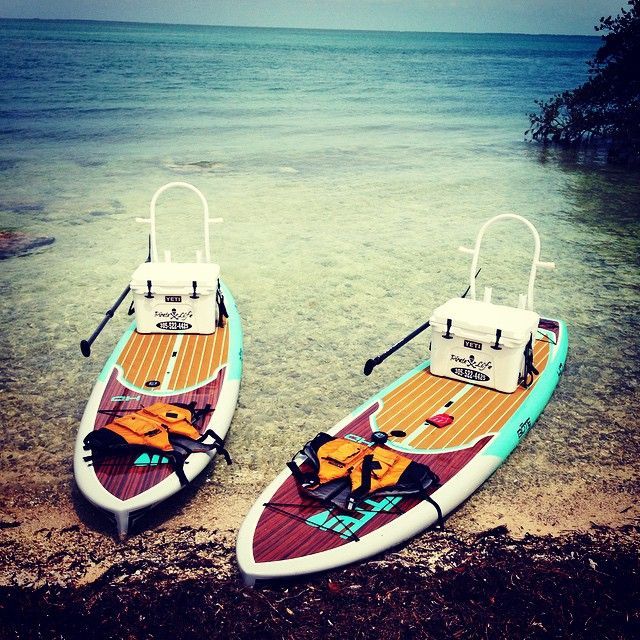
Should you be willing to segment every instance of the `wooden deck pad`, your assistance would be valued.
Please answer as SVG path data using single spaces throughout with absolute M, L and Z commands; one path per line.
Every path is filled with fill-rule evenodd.
M 380 430 L 387 432 L 394 430 L 404 431 L 407 435 L 401 438 L 391 437 L 392 441 L 417 451 L 449 450 L 470 445 L 485 436 L 497 433 L 524 400 L 529 390 L 519 387 L 512 393 L 504 393 L 483 387 L 435 376 L 427 369 L 417 373 L 382 399 L 383 408 L 376 414 L 374 420 Z M 546 339 L 536 341 L 534 363 L 539 372 L 543 371 L 549 356 L 549 344 Z M 445 428 L 440 428 L 424 423 L 430 417 L 443 411 L 454 417 L 453 423 Z
M 109 423 L 117 416 L 138 410 L 160 400 L 166 402 L 194 403 L 197 409 L 208 405 L 214 411 L 225 376 L 229 345 L 228 323 L 210 335 L 186 334 L 141 334 L 134 331 L 120 353 L 103 394 L 94 426 L 96 430 Z M 123 501 L 150 489 L 172 473 L 172 467 L 167 463 L 139 466 L 134 464 L 141 452 L 133 452 L 129 454 L 109 456 L 94 462 L 97 479 L 109 492 Z M 210 413 L 195 425 L 201 433 L 210 418 Z
M 117 363 L 121 369 L 124 383 L 138 389 L 153 388 L 168 392 L 191 388 L 210 379 L 218 368 L 227 361 L 229 342 L 229 333 L 226 325 L 210 335 L 189 334 L 185 335 L 141 334 L 134 331 L 118 358 Z

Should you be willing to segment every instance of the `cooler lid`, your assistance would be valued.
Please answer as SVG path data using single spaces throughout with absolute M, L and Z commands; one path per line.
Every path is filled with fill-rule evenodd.
M 433 311 L 430 321 L 431 326 L 438 330 L 446 330 L 447 319 L 452 319 L 452 333 L 469 331 L 478 334 L 486 334 L 488 339 L 495 338 L 496 329 L 501 329 L 503 337 L 523 342 L 528 341 L 530 334 L 536 330 L 539 322 L 539 315 L 532 311 L 503 305 L 498 305 L 468 298 L 453 298 Z
M 152 291 L 167 290 L 180 290 L 191 291 L 193 281 L 197 281 L 197 289 L 199 293 L 206 294 L 213 293 L 217 289 L 220 272 L 220 266 L 212 263 L 188 263 L 144 262 L 136 269 L 131 278 L 130 288 L 136 293 L 143 293 L 147 291 L 147 281 L 152 280 Z

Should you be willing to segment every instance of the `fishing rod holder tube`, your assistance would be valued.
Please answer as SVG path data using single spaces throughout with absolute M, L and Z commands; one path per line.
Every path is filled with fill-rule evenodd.
M 222 218 L 210 218 L 208 204 L 203 194 L 194 186 L 185 182 L 171 182 L 159 188 L 152 197 L 149 218 L 137 218 L 138 222 L 149 224 L 150 250 L 151 261 L 141 264 L 132 275 L 130 286 L 133 293 L 136 315 L 136 328 L 139 333 L 182 334 L 212 334 L 220 324 L 220 306 L 217 295 L 219 288 L 220 266 L 211 262 L 209 232 L 211 223 L 222 222 Z M 202 250 L 196 250 L 196 261 L 187 263 L 173 262 L 169 250 L 164 250 L 164 262 L 159 261 L 156 227 L 156 204 L 160 195 L 171 188 L 183 188 L 194 192 L 199 198 L 203 211 L 203 234 L 204 262 Z
M 509 393 L 513 392 L 527 376 L 527 362 L 525 356 L 533 348 L 540 318 L 533 308 L 533 288 L 538 268 L 555 268 L 553 263 L 540 261 L 540 240 L 537 230 L 527 219 L 513 214 L 502 214 L 491 219 L 482 226 L 477 236 L 474 249 L 460 247 L 460 250 L 473 256 L 470 274 L 469 297 L 452 299 L 434 310 L 429 322 L 433 329 L 431 362 L 430 369 L 433 374 Z M 491 300 L 491 288 L 486 288 L 483 301 L 476 299 L 475 281 L 480 248 L 483 236 L 488 227 L 495 222 L 508 219 L 518 220 L 528 227 L 532 233 L 535 243 L 527 294 L 519 296 L 518 307 L 493 304 Z

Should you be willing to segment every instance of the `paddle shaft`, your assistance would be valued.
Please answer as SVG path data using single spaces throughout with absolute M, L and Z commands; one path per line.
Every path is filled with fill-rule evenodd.
M 117 299 L 110 309 L 106 311 L 105 316 L 93 333 L 87 340 L 82 340 L 80 344 L 81 352 L 85 357 L 89 357 L 91 353 L 91 346 L 95 340 L 112 317 L 117 309 L 129 293 L 131 290 L 129 284 L 127 286 Z
M 83 356 L 88 357 L 91 355 L 91 346 L 95 340 L 112 317 L 117 309 L 129 293 L 131 290 L 130 285 L 127 286 L 117 299 L 110 309 L 105 314 L 105 316 L 93 333 L 87 340 L 82 340 L 80 343 L 80 348 Z M 147 258 L 145 262 L 151 262 L 151 236 L 149 236 L 149 246 Z
M 430 322 L 428 321 L 417 328 L 385 352 L 367 361 L 364 366 L 364 373 L 367 377 L 373 370 L 373 369 L 406 344 L 425 330 L 430 326 Z M 470 290 L 470 284 L 461 297 L 464 299 Z M 475 275 L 476 279 L 480 272 L 479 268 Z

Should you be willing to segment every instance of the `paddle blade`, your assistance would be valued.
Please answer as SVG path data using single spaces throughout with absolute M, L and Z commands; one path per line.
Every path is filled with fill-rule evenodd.
M 82 355 L 85 357 L 89 357 L 91 353 L 91 347 L 90 343 L 86 340 L 82 340 L 80 343 L 80 347 Z
M 376 365 L 376 363 L 374 359 L 368 359 L 364 366 L 364 374 L 365 376 L 369 376 L 373 370 Z

